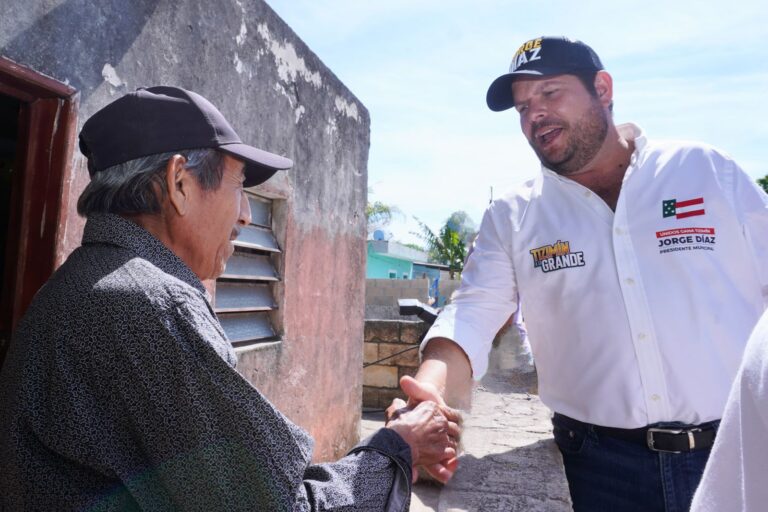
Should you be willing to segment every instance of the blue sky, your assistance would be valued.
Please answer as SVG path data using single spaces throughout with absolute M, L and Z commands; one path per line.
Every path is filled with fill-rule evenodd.
M 540 171 L 538 162 L 521 133 L 516 112 L 492 113 L 484 103 L 489 82 L 507 70 L 513 52 L 526 40 L 543 35 L 565 35 L 585 41 L 596 50 L 614 80 L 615 122 L 633 121 L 641 126 L 649 137 L 701 140 L 725 150 L 754 178 L 768 174 L 768 9 L 767 2 L 661 1 L 628 2 L 568 1 L 530 2 L 483 0 L 394 0 L 365 2 L 344 0 L 266 0 L 273 8 L 368 108 L 371 116 L 371 143 L 369 165 L 370 198 L 397 206 L 404 213 L 387 228 L 397 241 L 418 241 L 409 233 L 417 229 L 412 217 L 417 216 L 437 231 L 453 210 L 465 210 L 478 224 L 493 189 L 494 198 Z

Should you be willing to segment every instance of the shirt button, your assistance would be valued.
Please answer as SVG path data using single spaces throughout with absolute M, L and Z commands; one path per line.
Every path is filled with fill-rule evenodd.
M 646 338 L 646 334 L 644 333 L 639 333 L 637 337 L 638 337 L 639 340 L 644 340 Z
M 591 191 L 588 190 L 584 192 L 584 196 L 588 198 L 590 198 L 592 194 Z
M 632 278 L 626 278 L 625 281 L 626 284 L 629 285 L 633 285 L 635 284 L 635 280 Z
M 615 234 L 620 235 L 626 234 L 625 233 L 626 231 L 620 227 L 616 227 L 615 230 Z
M 653 394 L 652 396 L 651 394 L 651 399 L 654 401 L 658 401 L 662 398 L 657 394 Z

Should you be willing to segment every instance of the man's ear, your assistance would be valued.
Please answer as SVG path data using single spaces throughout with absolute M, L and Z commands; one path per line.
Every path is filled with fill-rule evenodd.
M 190 194 L 191 190 L 190 185 L 190 179 L 195 179 L 184 167 L 187 161 L 185 157 L 177 153 L 167 161 L 165 177 L 168 198 L 172 207 L 180 216 L 184 216 L 190 208 Z
M 597 72 L 594 83 L 598 99 L 605 108 L 612 104 L 613 98 L 613 87 L 611 75 L 605 71 L 602 70 Z

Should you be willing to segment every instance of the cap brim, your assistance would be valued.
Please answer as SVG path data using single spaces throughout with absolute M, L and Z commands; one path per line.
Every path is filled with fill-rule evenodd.
M 511 88 L 512 83 L 516 80 L 521 78 L 530 77 L 536 78 L 541 77 L 553 76 L 573 72 L 570 70 L 563 70 L 561 67 L 556 69 L 521 70 L 503 75 L 494 80 L 488 90 L 486 98 L 488 107 L 493 111 L 499 112 L 514 107 L 514 100 Z
M 273 176 L 277 171 L 289 169 L 293 166 L 292 160 L 242 143 L 233 143 L 219 146 L 218 149 L 223 152 L 229 154 L 245 161 L 245 179 L 244 186 L 251 187 L 263 183 Z

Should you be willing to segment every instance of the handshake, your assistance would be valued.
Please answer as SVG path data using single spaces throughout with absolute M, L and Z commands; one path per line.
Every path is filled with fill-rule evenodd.
M 400 382 L 401 388 L 409 398 L 407 403 L 400 399 L 395 399 L 386 411 L 386 427 L 396 431 L 410 446 L 414 468 L 421 465 L 428 474 L 444 484 L 452 477 L 458 465 L 458 450 L 461 431 L 461 412 L 446 405 L 439 391 L 434 385 L 418 381 L 410 377 L 403 377 Z M 418 473 L 414 471 L 414 482 Z

